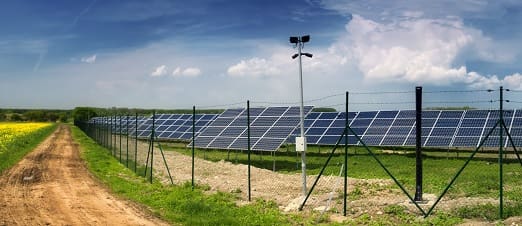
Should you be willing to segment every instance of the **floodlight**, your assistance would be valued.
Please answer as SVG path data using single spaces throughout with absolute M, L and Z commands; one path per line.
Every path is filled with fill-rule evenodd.
M 292 59 L 294 59 L 300 55 L 296 53 L 296 55 L 295 53 L 292 57 Z
M 302 53 L 302 55 L 304 55 L 308 57 L 312 58 L 313 54 L 309 53 Z
M 301 42 L 305 43 L 310 41 L 310 35 L 306 35 L 301 37 Z
M 297 37 L 293 36 L 289 38 L 290 43 L 298 44 L 297 43 L 299 42 L 299 38 Z

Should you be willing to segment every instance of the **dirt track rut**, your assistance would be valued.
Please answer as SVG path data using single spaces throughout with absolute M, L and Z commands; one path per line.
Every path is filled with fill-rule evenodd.
M 3 173 L 0 177 L 0 225 L 164 225 L 164 222 L 154 217 L 134 204 L 117 198 L 112 195 L 91 176 L 81 159 L 78 146 L 72 140 L 70 127 L 61 125 L 54 133 L 16 165 Z

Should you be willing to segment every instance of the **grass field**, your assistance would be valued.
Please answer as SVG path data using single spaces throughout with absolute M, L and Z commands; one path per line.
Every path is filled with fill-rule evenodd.
M 446 194 L 446 198 L 471 197 L 499 199 L 499 166 L 497 160 L 488 155 L 483 155 L 472 160 Z M 423 192 L 439 196 L 457 172 L 464 164 L 470 152 L 454 153 L 437 152 L 432 150 L 425 154 L 423 164 L 424 174 Z M 510 160 L 503 164 L 504 176 L 504 196 L 505 204 L 504 213 L 505 217 L 522 216 L 522 191 L 520 184 L 522 180 L 522 165 L 511 156 Z M 381 161 L 396 178 L 402 183 L 413 197 L 415 190 L 415 155 L 410 152 L 397 151 L 392 154 L 386 153 L 380 149 L 373 149 Z M 374 178 L 389 179 L 389 177 L 365 149 L 349 147 L 348 176 L 355 178 Z M 283 173 L 294 174 L 300 173 L 300 158 L 292 151 L 280 151 L 273 156 L 268 153 L 256 153 L 251 156 L 253 166 L 272 170 L 275 166 L 276 171 Z M 456 209 L 453 214 L 465 218 L 478 218 L 492 220 L 498 219 L 498 205 L 489 205 L 472 206 Z M 234 163 L 247 164 L 247 156 L 246 152 L 233 151 L 229 152 L 217 150 L 196 150 L 197 157 L 213 161 L 227 160 Z M 307 173 L 315 175 L 319 173 L 332 149 L 328 147 L 310 146 L 307 153 Z M 343 148 L 337 150 L 325 172 L 326 175 L 337 175 L 344 161 Z M 173 144 L 167 146 L 166 150 L 175 151 L 191 156 L 191 149 Z
M 56 129 L 56 125 L 51 123 L 0 123 L 0 173 L 18 162 L 22 157 L 33 149 L 50 134 Z
M 86 161 L 90 170 L 116 193 L 121 196 L 147 206 L 155 213 L 173 224 L 192 225 L 364 225 L 453 225 L 463 221 L 457 214 L 439 212 L 430 218 L 424 219 L 405 210 L 402 206 L 392 205 L 385 209 L 386 214 L 379 216 L 372 216 L 365 214 L 359 217 L 347 220 L 342 223 L 337 223 L 329 220 L 329 213 L 322 215 L 317 211 L 310 211 L 282 213 L 277 204 L 272 201 L 257 199 L 250 203 L 241 202 L 237 193 L 231 192 L 208 192 L 210 185 L 200 184 L 192 191 L 190 184 L 184 184 L 171 186 L 163 184 L 155 180 L 150 184 L 148 180 L 135 174 L 112 156 L 110 151 L 98 145 L 78 129 L 73 128 L 73 137 L 80 145 L 83 157 Z M 298 171 L 295 167 L 294 157 L 284 156 L 288 161 L 288 166 L 284 173 L 292 174 Z M 267 166 L 272 164 L 271 157 L 267 156 L 255 156 L 256 161 L 259 166 Z M 215 151 L 206 153 L 205 158 L 210 159 L 216 159 L 227 156 L 227 152 Z M 167 149 L 188 153 L 187 149 L 178 144 L 176 148 Z M 198 154 L 203 158 L 203 151 L 199 150 Z M 309 172 L 318 171 L 317 166 Z M 235 156 L 232 152 L 230 156 L 232 161 Z M 243 157 L 238 154 L 238 162 Z M 316 165 L 320 165 L 317 159 Z

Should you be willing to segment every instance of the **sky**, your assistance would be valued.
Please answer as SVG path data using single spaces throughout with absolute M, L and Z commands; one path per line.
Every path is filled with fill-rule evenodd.
M 69 109 L 79 106 L 177 109 L 182 108 L 219 108 L 244 107 L 249 99 L 253 105 L 297 105 L 299 101 L 299 61 L 290 57 L 298 51 L 288 40 L 289 36 L 311 35 L 311 39 L 302 50 L 313 54 L 312 58 L 303 57 L 303 84 L 305 105 L 344 109 L 345 92 L 350 92 L 350 107 L 355 110 L 390 109 L 413 109 L 415 86 L 422 86 L 427 106 L 475 106 L 481 108 L 498 108 L 498 92 L 484 92 L 502 86 L 513 90 L 505 96 L 511 100 L 506 107 L 521 108 L 522 98 L 522 60 L 522 2 L 517 0 L 486 1 L 482 0 L 442 0 L 438 1 L 408 0 L 385 1 L 375 0 L 266 0 L 262 1 L 228 0 L 125 0 L 58 0 L 48 1 L 4 0 L 0 10 L 0 108 L 52 108 Z

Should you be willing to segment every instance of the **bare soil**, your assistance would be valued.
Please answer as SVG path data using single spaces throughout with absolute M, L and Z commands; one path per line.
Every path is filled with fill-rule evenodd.
M 90 174 L 80 157 L 80 151 L 77 144 L 73 142 L 70 127 L 62 125 L 32 152 L 17 164 L 3 173 L 0 177 L 0 225 L 166 225 L 166 223 L 152 216 L 147 210 L 132 203 L 118 198 L 114 196 Z

